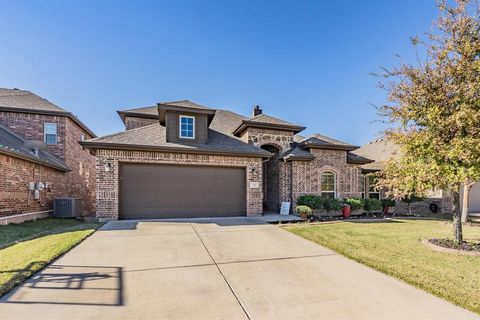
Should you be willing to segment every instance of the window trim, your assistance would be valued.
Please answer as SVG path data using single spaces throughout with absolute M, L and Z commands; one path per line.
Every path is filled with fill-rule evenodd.
M 44 139 L 44 143 L 48 145 L 57 145 L 58 143 L 58 124 L 54 122 L 44 122 L 44 133 L 43 131 Z M 47 140 L 47 135 L 54 135 L 50 133 L 47 133 L 47 126 L 51 126 L 49 125 L 54 125 L 55 127 L 55 142 L 53 143 L 48 143 Z
M 196 127 L 195 120 L 196 120 L 194 116 L 180 115 L 179 116 L 179 138 L 184 139 L 195 140 L 196 138 L 196 133 L 195 135 Z M 192 119 L 192 131 L 193 135 L 191 137 L 189 136 L 183 136 L 182 133 L 182 118 L 188 119 Z
M 372 194 L 378 195 L 378 197 L 373 197 L 376 199 L 380 200 L 382 199 L 382 195 L 380 191 L 381 190 L 375 191 L 371 191 L 370 177 L 371 178 L 375 179 L 375 177 L 367 174 L 366 176 L 365 174 L 365 181 L 366 187 L 368 186 L 368 188 L 366 188 L 365 197 L 366 198 L 373 198 L 369 196 Z
M 325 170 L 320 173 L 320 195 L 323 196 L 323 193 L 329 193 L 329 194 L 333 193 L 333 198 L 337 198 L 337 173 L 331 170 Z M 324 191 L 322 187 L 322 176 L 327 173 L 329 173 L 333 175 L 333 190 L 330 190 Z

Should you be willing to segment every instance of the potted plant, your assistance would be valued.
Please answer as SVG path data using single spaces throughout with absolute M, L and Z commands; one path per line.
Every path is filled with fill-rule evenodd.
M 389 213 L 389 208 L 394 207 L 396 203 L 394 199 L 390 199 L 386 198 L 381 200 L 383 210 L 383 214 L 386 215 L 390 214 Z
M 349 198 L 344 201 L 350 206 L 350 214 L 352 215 L 356 213 L 357 215 L 361 214 L 361 210 L 363 209 L 364 205 L 364 200 L 360 198 Z
M 299 216 L 303 219 L 301 220 L 307 220 L 308 216 L 310 216 L 312 213 L 312 209 L 309 207 L 305 205 L 300 205 L 296 207 L 296 211 Z
M 351 214 L 351 207 L 348 202 L 347 203 L 346 201 L 342 203 L 342 215 L 344 219 L 346 219 L 350 218 Z
M 317 195 L 301 195 L 297 200 L 297 205 L 307 206 L 311 208 L 313 212 L 314 211 L 319 212 L 323 207 L 323 199 L 321 196 Z

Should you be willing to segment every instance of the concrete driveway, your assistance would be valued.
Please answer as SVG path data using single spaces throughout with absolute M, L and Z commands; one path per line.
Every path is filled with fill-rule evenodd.
M 227 218 L 223 219 L 206 219 L 136 222 L 125 221 L 109 223 L 75 248 L 2 299 L 0 305 L 0 319 L 247 319 L 479 319 L 475 315 L 415 288 L 340 256 L 322 247 L 254 218 Z

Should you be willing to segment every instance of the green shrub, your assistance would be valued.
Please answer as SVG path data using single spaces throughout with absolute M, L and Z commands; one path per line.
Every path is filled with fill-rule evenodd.
M 382 204 L 380 200 L 373 198 L 368 198 L 364 199 L 364 207 L 363 207 L 365 211 L 369 212 L 382 209 Z
M 323 204 L 324 199 L 320 196 L 316 195 L 301 195 L 297 200 L 297 205 L 302 206 L 307 206 L 311 208 L 312 209 L 321 209 Z
M 324 198 L 323 201 L 323 207 L 327 212 L 341 210 L 342 208 L 342 204 L 340 200 L 333 198 Z
M 393 199 L 383 199 L 381 200 L 382 206 L 383 208 L 390 207 L 394 207 L 396 203 L 397 202 Z
M 312 214 L 312 210 L 309 206 L 303 205 L 298 205 L 296 208 L 296 210 L 297 214 L 302 215 L 302 214 L 306 214 L 307 216 L 311 216 Z
M 344 202 L 349 205 L 352 211 L 356 210 L 360 210 L 363 209 L 364 205 L 364 199 L 358 198 L 349 198 L 344 200 Z

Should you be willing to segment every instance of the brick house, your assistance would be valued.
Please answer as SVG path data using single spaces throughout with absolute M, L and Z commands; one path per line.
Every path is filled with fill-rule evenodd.
M 298 134 L 306 128 L 265 114 L 256 105 L 250 118 L 227 110 L 214 110 L 186 100 L 161 103 L 154 106 L 126 110 L 117 112 L 125 125 L 126 130 L 118 133 L 81 142 L 83 146 L 97 156 L 97 217 L 104 220 L 119 219 L 258 215 L 265 211 L 278 211 L 282 202 L 295 202 L 301 194 L 321 194 L 327 197 L 360 197 L 364 195 L 364 177 L 361 166 L 372 161 L 354 153 L 356 146 L 320 135 L 304 138 Z
M 47 211 L 52 209 L 52 200 L 57 197 L 71 197 L 83 199 L 83 213 L 87 214 L 95 211 L 95 158 L 78 143 L 79 140 L 85 140 L 95 138 L 95 134 L 74 115 L 29 91 L 0 88 L 0 174 L 2 178 L 0 182 L 0 216 L 6 216 Z M 36 184 L 40 183 L 44 185 L 36 196 L 34 191 L 29 189 L 30 182 Z

